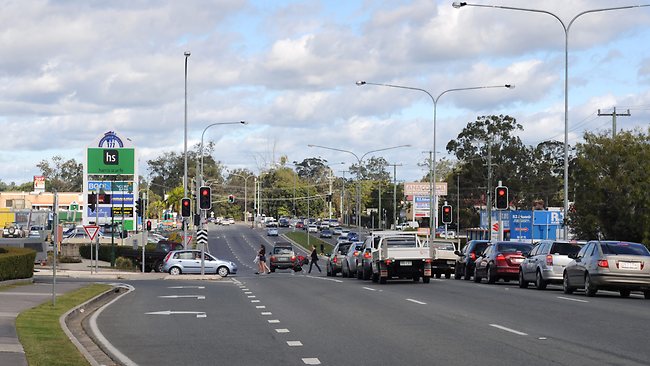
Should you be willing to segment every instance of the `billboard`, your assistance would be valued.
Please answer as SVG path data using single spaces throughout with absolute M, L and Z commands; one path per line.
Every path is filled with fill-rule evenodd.
M 134 175 L 135 148 L 113 148 L 109 149 L 105 148 L 88 148 L 87 155 L 87 174 L 92 175 Z
M 430 196 L 430 183 L 426 182 L 405 182 L 404 185 L 404 195 L 409 196 Z M 447 196 L 447 182 L 436 182 L 435 192 L 437 196 Z

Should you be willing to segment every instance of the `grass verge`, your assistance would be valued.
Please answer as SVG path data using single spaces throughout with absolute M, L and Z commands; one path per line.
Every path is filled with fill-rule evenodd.
M 100 284 L 93 284 L 63 295 L 57 298 L 55 307 L 51 305 L 51 300 L 38 306 L 20 313 L 16 320 L 16 326 L 19 339 L 24 349 L 28 364 L 32 366 L 50 365 L 72 366 L 89 364 L 62 330 L 59 323 L 59 317 L 72 308 L 98 295 L 111 288 L 111 286 Z
M 309 252 L 312 250 L 311 245 L 316 246 L 317 250 L 320 251 L 320 244 L 324 245 L 324 253 L 330 253 L 334 247 L 332 245 L 320 239 L 310 235 L 309 242 L 309 247 L 307 241 L 307 233 L 300 231 L 291 231 L 284 234 L 298 244 L 304 248 Z

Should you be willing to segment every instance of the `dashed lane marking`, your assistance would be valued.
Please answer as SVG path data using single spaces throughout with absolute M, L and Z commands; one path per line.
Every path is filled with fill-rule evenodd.
M 556 298 L 571 301 L 585 303 L 589 303 L 589 301 L 578 299 L 571 298 L 559 296 Z
M 272 312 L 261 312 L 261 315 L 268 316 L 268 315 L 272 315 Z
M 302 358 L 303 363 L 307 365 L 320 365 L 321 363 L 318 358 Z
M 261 301 L 259 300 L 251 300 L 251 303 L 258 303 Z
M 416 300 L 408 298 L 405 300 L 408 301 L 418 304 L 423 305 L 427 305 L 425 304 L 427 303 Z
M 289 329 L 283 328 L 279 329 L 275 329 L 276 332 L 279 333 L 288 333 L 290 332 Z
M 504 331 L 519 335 L 523 336 L 527 336 L 529 334 L 522 332 L 509 328 L 496 324 L 488 324 L 491 326 L 498 329 L 504 330 Z
M 302 341 L 287 341 L 287 345 L 291 347 L 295 347 L 302 346 L 304 345 L 300 342 Z
M 267 321 L 269 322 L 267 323 L 275 324 L 280 323 L 280 320 L 276 319 L 271 319 Z
M 260 306 L 256 306 L 256 309 L 264 309 L 267 307 L 263 305 L 258 305 Z

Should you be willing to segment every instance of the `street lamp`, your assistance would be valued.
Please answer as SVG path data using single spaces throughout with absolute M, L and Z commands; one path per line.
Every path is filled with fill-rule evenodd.
M 183 192 L 183 198 L 187 197 L 188 166 L 187 145 L 187 67 L 188 59 L 191 54 L 191 51 L 185 51 L 184 54 L 185 58 L 184 67 L 184 169 Z M 187 231 L 186 224 L 186 218 L 183 218 L 182 225 L 183 223 L 183 245 L 186 246 Z
M 361 164 L 363 160 L 367 155 L 371 153 L 383 151 L 405 147 L 410 147 L 410 144 L 394 146 L 380 149 L 372 150 L 365 153 L 359 159 L 358 155 L 351 151 L 335 148 L 318 145 L 310 144 L 309 143 L 308 147 L 313 147 L 331 150 L 335 151 L 344 152 L 353 155 L 357 160 L 359 166 L 358 167 L 356 175 L 357 175 L 356 194 L 356 216 L 357 230 L 360 231 L 360 189 L 359 185 Z
M 441 96 L 449 92 L 483 89 L 498 88 L 504 88 L 513 89 L 515 84 L 511 84 L 488 86 L 484 86 L 457 88 L 448 89 L 443 91 L 434 98 L 432 94 L 425 89 L 399 85 L 377 83 L 362 81 L 357 81 L 355 85 L 359 86 L 368 85 L 383 86 L 387 87 L 414 90 L 426 93 L 431 99 L 433 103 L 433 158 L 430 164 L 430 190 L 429 199 L 430 235 L 435 235 L 434 227 L 437 223 L 438 210 L 437 209 L 437 194 L 435 194 L 436 168 L 436 125 L 437 105 Z
M 545 10 L 504 6 L 473 4 L 465 2 L 454 2 L 452 6 L 458 9 L 465 6 L 483 7 L 488 8 L 511 10 L 540 13 L 546 14 L 551 16 L 558 20 L 562 26 L 565 34 L 565 66 L 564 89 L 564 120 L 565 124 L 564 139 L 564 213 L 565 217 L 564 230 L 564 238 L 568 239 L 568 229 L 566 222 L 568 211 L 568 44 L 569 30 L 576 19 L 585 14 L 608 11 L 617 10 L 629 9 L 641 7 L 648 7 L 650 4 L 595 9 L 584 11 L 573 17 L 567 26 L 560 17 L 553 13 Z
M 240 124 L 247 125 L 248 123 L 247 121 L 241 120 L 242 121 L 230 122 L 221 122 L 213 123 L 205 127 L 201 135 L 200 150 L 199 149 L 200 161 L 200 171 L 201 183 L 203 179 L 203 146 L 204 136 L 207 130 L 211 127 L 218 125 Z

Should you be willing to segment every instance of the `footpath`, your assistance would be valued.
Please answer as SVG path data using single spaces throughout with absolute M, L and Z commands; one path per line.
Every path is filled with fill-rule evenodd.
M 34 278 L 0 282 L 0 365 L 27 366 L 27 360 L 16 333 L 16 319 L 20 313 L 48 301 L 52 301 L 52 294 L 53 288 L 52 284 L 53 272 L 52 267 L 35 265 Z M 188 275 L 172 276 L 166 273 L 149 273 L 122 271 L 109 268 L 110 263 L 98 261 L 98 273 L 91 273 L 90 260 L 84 260 L 80 263 L 61 263 L 57 265 L 56 278 L 84 279 L 81 281 L 56 281 L 56 297 L 85 286 L 92 280 L 104 281 L 109 280 L 158 280 L 162 279 L 177 280 L 218 280 L 222 278 L 217 275 Z M 18 285 L 7 289 L 2 289 L 2 286 Z

